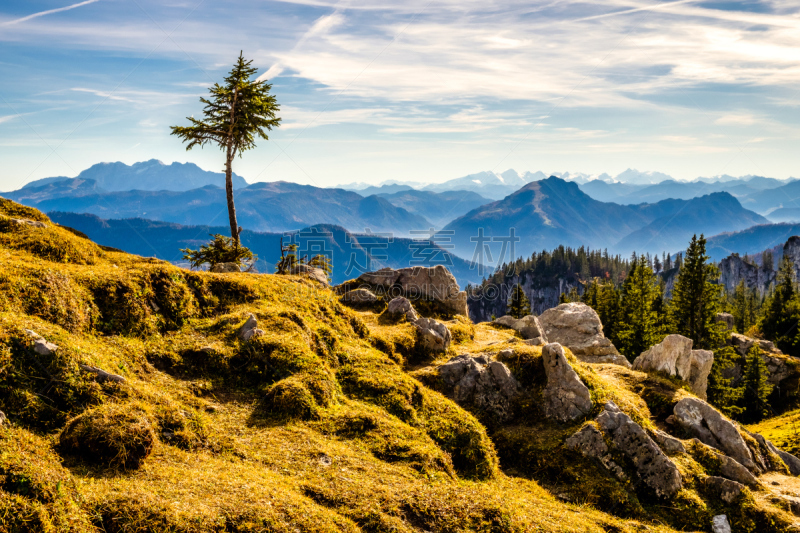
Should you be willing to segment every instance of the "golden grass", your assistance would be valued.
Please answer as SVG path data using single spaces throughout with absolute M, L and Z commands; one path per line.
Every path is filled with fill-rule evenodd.
M 47 222 L 43 229 L 0 220 L 0 407 L 11 423 L 0 427 L 0 531 L 146 532 L 505 531 L 614 532 L 653 531 L 709 527 L 704 502 L 692 485 L 672 504 L 681 510 L 668 520 L 653 502 L 609 477 L 600 467 L 564 450 L 562 443 L 580 424 L 562 426 L 543 420 L 536 409 L 536 395 L 543 385 L 540 348 L 526 346 L 512 333 L 457 317 L 448 323 L 455 340 L 449 352 L 433 360 L 417 360 L 415 330 L 406 321 L 389 321 L 374 311 L 345 309 L 334 293 L 295 276 L 191 273 L 162 262 L 102 249 L 79 235 L 52 224 L 40 212 L 0 200 L 0 216 Z M 493 352 L 513 347 L 516 360 L 506 361 L 530 392 L 517 425 L 495 428 L 492 434 L 471 414 L 413 376 L 420 365 L 434 367 L 461 353 Z M 637 385 L 657 389 L 642 376 L 574 363 L 598 403 L 610 399 L 646 425 L 654 407 L 638 396 Z M 266 334 L 243 343 L 235 333 L 251 312 Z M 50 356 L 34 354 L 29 328 L 60 347 Z M 100 382 L 78 365 L 91 365 L 125 377 L 126 383 Z M 768 503 L 754 503 L 758 510 L 739 513 L 747 519 L 764 512 Z M 572 500 L 568 504 L 554 497 L 550 491 Z M 687 468 L 703 469 L 687 460 Z

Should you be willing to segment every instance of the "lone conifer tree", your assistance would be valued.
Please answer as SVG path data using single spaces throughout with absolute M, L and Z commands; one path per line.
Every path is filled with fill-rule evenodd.
M 234 202 L 232 179 L 232 162 L 235 156 L 255 147 L 255 136 L 268 140 L 266 131 L 279 126 L 281 119 L 275 115 L 280 109 L 275 97 L 269 93 L 272 86 L 265 81 L 251 80 L 257 69 L 250 66 L 252 61 L 244 60 L 242 52 L 222 85 L 216 84 L 208 90 L 211 95 L 210 99 L 203 98 L 199 99 L 205 106 L 203 111 L 204 119 L 200 120 L 190 117 L 191 126 L 172 126 L 172 135 L 178 135 L 187 145 L 187 150 L 210 143 L 216 144 L 226 155 L 226 189 L 230 228 L 235 248 L 240 247 L 239 232 Z
M 759 347 L 755 344 L 748 353 L 744 376 L 744 390 L 742 395 L 744 421 L 751 423 L 758 422 L 769 416 L 770 409 L 768 398 L 772 390 L 772 386 L 768 381 L 768 370 L 761 356 Z
M 669 312 L 672 331 L 693 339 L 695 347 L 702 349 L 716 349 L 721 345 L 724 337 L 721 327 L 714 319 L 720 308 L 720 286 L 715 283 L 719 276 L 719 272 L 716 266 L 708 262 L 709 258 L 706 254 L 706 241 L 702 234 L 699 239 L 694 235 L 681 265 L 680 272 L 675 282 Z
M 516 284 L 512 290 L 509 305 L 509 314 L 514 318 L 519 319 L 529 314 L 530 314 L 530 303 L 520 285 L 521 284 Z
M 764 304 L 764 315 L 761 322 L 761 328 L 765 337 L 774 341 L 778 347 L 785 353 L 796 356 L 800 354 L 800 336 L 798 336 L 798 323 L 800 323 L 800 296 L 795 285 L 794 270 L 791 260 L 784 255 L 779 269 L 777 283 L 773 293 Z

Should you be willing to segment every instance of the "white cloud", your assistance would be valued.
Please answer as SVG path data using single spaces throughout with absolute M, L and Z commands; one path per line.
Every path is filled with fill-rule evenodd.
M 0 23 L 0 26 L 5 26 L 18 24 L 24 22 L 40 17 L 70 10 L 97 2 L 101 0 L 87 0 L 85 1 L 59 8 L 39 12 L 16 19 L 10 20 Z

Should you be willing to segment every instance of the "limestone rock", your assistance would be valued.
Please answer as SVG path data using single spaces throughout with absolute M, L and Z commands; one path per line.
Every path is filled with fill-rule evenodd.
M 32 227 L 40 228 L 44 228 L 48 225 L 43 222 L 27 219 L 23 219 L 9 218 L 12 222 L 18 225 L 22 225 Z
M 797 457 L 776 447 L 773 443 L 765 438 L 761 434 L 755 433 L 748 433 L 758 441 L 760 445 L 777 455 L 786 465 L 793 476 L 800 476 L 800 458 Z M 776 465 L 772 465 L 773 470 L 777 470 Z
M 48 356 L 53 354 L 53 353 L 60 348 L 56 345 L 47 341 L 42 337 L 33 331 L 31 330 L 26 330 L 27 335 L 34 340 L 34 346 L 33 348 L 36 353 L 43 356 Z
M 241 272 L 240 266 L 236 263 L 230 262 L 225 263 L 218 263 L 214 265 L 210 268 L 210 272 L 215 273 L 228 273 Z
M 8 423 L 6 422 L 8 421 L 6 416 L 1 410 L 0 413 L 0 427 Z
M 795 280 L 800 280 L 800 236 L 792 236 L 786 242 L 783 249 L 783 256 L 788 258 L 791 262 L 793 266 L 795 276 Z
M 731 480 L 715 476 L 709 476 L 702 481 L 707 491 L 714 495 L 723 501 L 729 504 L 733 503 L 742 493 L 745 487 L 741 484 Z
M 673 334 L 665 337 L 662 342 L 653 346 L 636 358 L 633 364 L 634 369 L 644 371 L 661 371 L 673 376 L 677 376 L 690 383 L 693 392 L 698 396 L 705 399 L 706 395 L 707 381 L 713 362 L 713 352 L 702 350 L 692 350 L 693 340 L 679 335 Z
M 111 381 L 121 383 L 125 383 L 127 380 L 122 376 L 110 373 L 100 368 L 88 365 L 79 364 L 80 369 L 86 372 L 92 373 L 96 375 L 99 382 Z
M 751 487 L 758 487 L 759 483 L 756 477 L 746 468 L 734 459 L 724 455 L 720 455 L 719 458 L 721 460 L 720 469 L 720 475 L 726 478 Z
M 675 455 L 679 453 L 686 453 L 686 450 L 682 442 L 678 439 L 660 430 L 653 430 L 652 437 L 655 441 L 667 455 Z
M 781 351 L 770 341 L 760 339 L 756 339 L 737 333 L 732 333 L 729 342 L 739 355 L 746 356 L 753 345 L 757 345 L 762 351 L 770 354 L 783 355 Z
M 743 280 L 748 290 L 755 290 L 761 297 L 765 294 L 776 279 L 776 272 L 772 264 L 765 268 L 761 266 L 747 262 L 739 254 L 735 253 L 723 259 L 722 259 L 719 265 L 720 271 L 720 284 L 724 286 L 728 294 L 733 294 L 737 285 Z
M 715 316 L 715 322 L 724 324 L 726 330 L 731 331 L 734 329 L 734 325 L 735 320 L 732 314 L 728 313 L 717 313 Z
M 493 361 L 486 355 L 475 357 L 459 355 L 438 368 L 440 378 L 448 393 L 459 404 L 473 406 L 489 415 L 492 420 L 503 422 L 510 420 L 513 416 L 511 405 L 511 401 L 518 393 L 520 387 L 508 368 L 501 362 Z
M 377 302 L 378 299 L 376 295 L 367 289 L 359 288 L 344 293 L 340 299 L 343 303 L 360 304 L 371 304 Z
M 383 293 L 393 297 L 404 296 L 413 301 L 422 298 L 433 301 L 441 305 L 444 310 L 450 313 L 468 316 L 466 292 L 461 291 L 455 278 L 444 265 L 437 265 L 433 267 L 411 267 L 399 269 L 385 268 L 375 272 L 364 273 L 358 278 L 358 282 L 374 287 L 376 293 Z
M 707 399 L 707 394 L 708 377 L 711 371 L 713 365 L 714 357 L 713 352 L 708 350 L 692 350 L 691 365 L 691 370 L 688 380 L 694 394 L 703 399 Z
M 624 413 L 612 402 L 608 402 L 603 413 L 598 416 L 597 423 L 610 437 L 615 448 L 624 454 L 634 464 L 638 476 L 659 496 L 665 498 L 672 498 L 682 487 L 682 478 L 677 467 L 661 450 L 657 445 L 647 434 L 645 430 Z
M 418 336 L 418 341 L 424 352 L 431 353 L 441 353 L 446 352 L 451 342 L 451 335 L 449 330 L 443 323 L 431 318 L 419 318 L 413 323 L 417 330 Z
M 494 323 L 508 327 L 520 333 L 523 339 L 535 341 L 537 344 L 529 343 L 533 345 L 538 345 L 547 344 L 547 338 L 538 318 L 533 315 L 528 315 L 520 319 L 515 319 L 508 314 L 495 320 Z
M 550 343 L 543 348 L 542 353 L 547 380 L 547 385 L 544 390 L 545 412 L 548 416 L 563 422 L 577 419 L 589 413 L 593 407 L 589 391 L 567 360 L 562 346 L 557 343 Z
M 251 313 L 245 323 L 242 325 L 237 334 L 240 339 L 244 341 L 247 341 L 254 337 L 264 335 L 264 330 L 258 329 L 257 325 L 258 325 L 256 317 Z
M 603 327 L 597 314 L 592 308 L 582 303 L 573 302 L 562 304 L 554 308 L 547 310 L 539 316 L 539 321 L 549 342 L 556 342 L 569 348 L 579 360 L 591 363 L 612 363 L 630 368 L 630 364 L 625 357 L 621 355 L 609 340 L 603 335 Z
M 685 430 L 704 443 L 723 452 L 751 471 L 757 471 L 757 466 L 750 451 L 736 426 L 715 409 L 705 402 L 696 398 L 684 398 L 677 403 L 673 409 L 675 422 Z
M 419 318 L 419 316 L 408 299 L 401 297 L 397 297 L 390 301 L 387 307 L 387 312 L 391 314 L 403 314 L 409 322 L 413 322 Z
M 586 457 L 591 457 L 600 461 L 606 469 L 613 473 L 618 480 L 625 481 L 628 477 L 624 471 L 612 458 L 607 445 L 604 440 L 603 433 L 593 424 L 586 424 L 578 431 L 566 440 L 565 445 L 567 448 L 579 452 Z
M 718 515 L 713 517 L 712 522 L 712 533 L 731 533 L 731 528 L 726 515 Z
M 299 275 L 307 277 L 326 286 L 329 285 L 328 277 L 324 270 L 304 264 L 297 264 L 289 270 L 289 273 L 293 275 Z

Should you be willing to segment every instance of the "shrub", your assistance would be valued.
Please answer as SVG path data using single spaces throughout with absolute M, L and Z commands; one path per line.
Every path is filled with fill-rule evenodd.
M 204 264 L 208 264 L 211 267 L 220 263 L 232 263 L 241 264 L 246 261 L 249 263 L 255 262 L 256 258 L 248 248 L 240 246 L 231 238 L 220 234 L 214 234 L 212 241 L 205 245 L 202 245 L 199 250 L 185 249 L 180 249 L 184 254 L 183 258 L 189 261 L 193 267 L 197 268 Z

